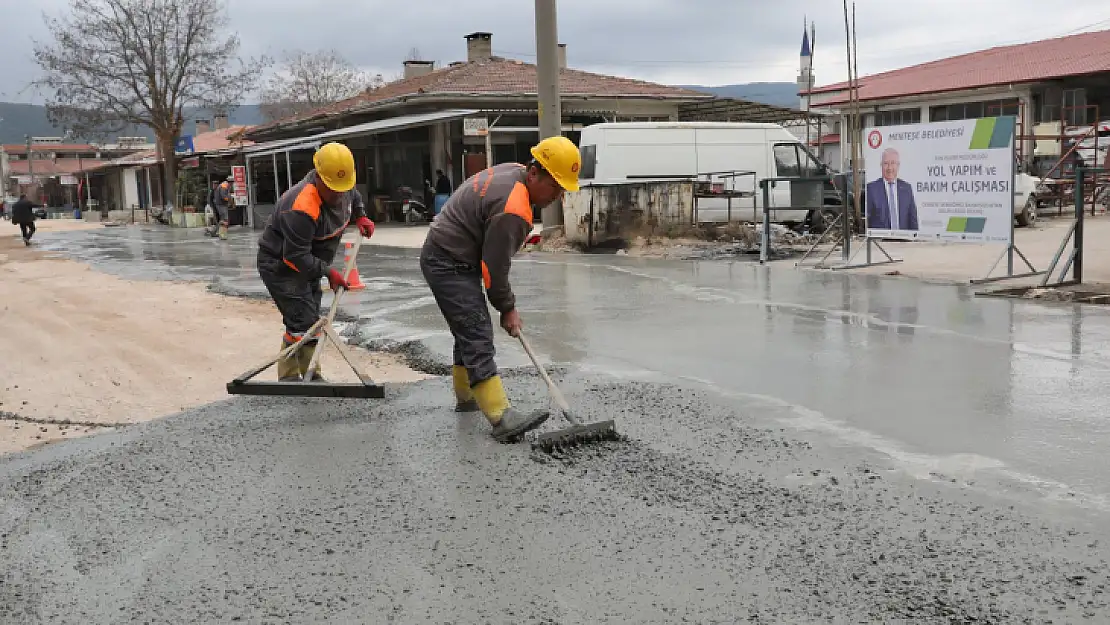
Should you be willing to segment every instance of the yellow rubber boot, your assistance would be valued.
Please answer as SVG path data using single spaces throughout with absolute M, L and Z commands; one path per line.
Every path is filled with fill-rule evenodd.
M 500 376 L 494 376 L 473 386 L 473 393 L 481 410 L 493 427 L 491 435 L 500 442 L 511 442 L 528 431 L 540 426 L 550 416 L 548 411 L 537 410 L 526 414 L 513 409 L 505 393 Z
M 282 382 L 298 382 L 302 380 L 297 355 L 292 355 L 278 360 L 277 367 L 278 379 Z M 282 349 L 288 348 L 291 344 L 283 340 L 282 345 Z
M 297 354 L 298 368 L 299 374 L 303 377 L 307 377 L 309 365 L 316 350 L 318 343 L 306 343 Z M 311 382 L 327 382 L 322 376 L 321 365 L 318 359 Z
M 221 240 L 226 240 L 228 237 L 228 225 L 224 224 L 220 224 L 218 232 L 218 235 Z
M 475 412 L 481 409 L 474 395 L 470 386 L 468 374 L 465 367 L 455 364 L 452 368 L 452 380 L 454 392 L 456 399 L 456 412 Z

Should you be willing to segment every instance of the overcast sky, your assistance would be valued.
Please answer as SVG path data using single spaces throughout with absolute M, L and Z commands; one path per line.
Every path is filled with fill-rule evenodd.
M 559 39 L 568 45 L 568 60 L 572 67 L 671 84 L 724 84 L 796 80 L 803 21 L 807 16 L 816 22 L 815 66 L 818 85 L 846 79 L 844 18 L 839 0 L 559 0 Z M 232 27 L 241 35 L 243 55 L 279 54 L 282 49 L 334 47 L 352 62 L 388 77 L 396 74 L 409 50 L 416 46 L 426 59 L 445 63 L 466 58 L 464 35 L 474 31 L 492 31 L 495 54 L 535 61 L 534 2 L 523 0 L 467 0 L 448 10 L 446 0 L 358 0 L 317 4 L 303 0 L 229 0 Z M 892 69 L 993 46 L 1024 42 L 1090 30 L 1110 29 L 1109 0 L 1071 0 L 1049 10 L 1044 0 L 920 0 L 905 3 L 888 0 L 856 0 L 860 75 Z M 41 101 L 24 87 L 38 72 L 32 57 L 32 39 L 46 37 L 41 12 L 56 13 L 67 8 L 68 0 L 0 0 L 3 46 L 0 50 L 0 101 Z

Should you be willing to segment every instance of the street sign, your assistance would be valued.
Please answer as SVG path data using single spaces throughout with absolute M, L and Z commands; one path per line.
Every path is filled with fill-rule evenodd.
M 478 118 L 463 118 L 463 128 L 465 136 L 486 136 L 488 133 L 488 120 L 485 116 Z
M 194 152 L 194 148 L 193 137 L 190 135 L 186 135 L 176 138 L 174 148 L 175 154 L 190 154 Z
M 233 193 L 236 205 L 241 206 L 247 205 L 248 201 L 246 177 L 246 170 L 245 166 L 232 166 L 233 184 Z

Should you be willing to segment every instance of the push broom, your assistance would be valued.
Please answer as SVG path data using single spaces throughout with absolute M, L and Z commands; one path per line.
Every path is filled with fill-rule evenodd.
M 355 363 L 332 326 L 338 311 L 340 300 L 347 290 L 341 287 L 334 292 L 330 310 L 326 316 L 322 316 L 297 342 L 284 348 L 274 357 L 245 372 L 227 384 L 228 394 L 290 396 L 336 398 L 385 398 L 385 389 L 362 371 Z M 306 379 L 300 382 L 263 382 L 253 381 L 254 377 L 283 358 L 289 357 L 298 352 L 311 337 L 319 337 L 319 341 L 310 363 Z M 312 380 L 316 365 L 325 345 L 324 339 L 329 340 L 359 379 L 357 383 L 320 382 Z M 358 236 L 346 261 L 343 276 L 346 281 L 354 268 L 362 238 Z
M 571 425 L 563 429 L 536 435 L 531 442 L 532 448 L 550 452 L 566 447 L 620 439 L 613 420 L 602 421 L 583 425 L 572 412 L 567 401 L 538 360 L 523 333 L 518 330 L 518 338 L 525 351 L 543 379 L 552 398 L 561 411 L 564 417 Z

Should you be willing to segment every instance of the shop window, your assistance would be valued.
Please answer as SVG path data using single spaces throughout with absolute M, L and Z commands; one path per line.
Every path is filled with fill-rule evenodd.
M 881 111 L 874 114 L 874 126 L 888 126 L 921 123 L 921 112 L 920 108 L 908 108 L 895 110 Z
M 1018 116 L 1020 110 L 1019 99 L 1011 99 L 961 103 L 930 107 L 930 121 L 950 121 L 1010 115 Z

